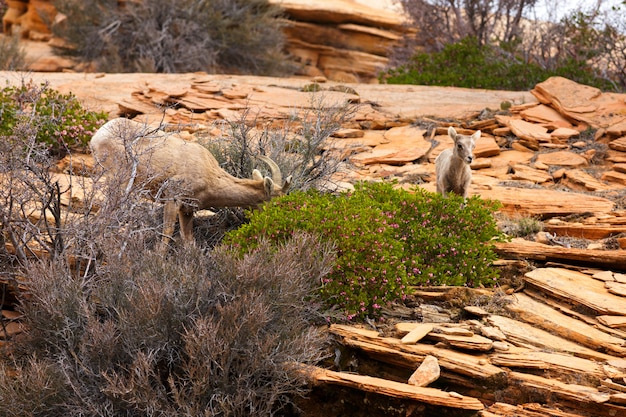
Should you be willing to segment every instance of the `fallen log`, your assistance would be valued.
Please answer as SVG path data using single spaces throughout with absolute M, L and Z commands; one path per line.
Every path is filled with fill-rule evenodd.
M 520 238 L 516 238 L 509 242 L 502 242 L 496 243 L 495 248 L 496 253 L 501 256 L 510 259 L 528 259 L 545 262 L 551 261 L 558 262 L 563 262 L 596 267 L 618 271 L 626 271 L 626 253 L 622 250 L 594 250 L 567 248 L 548 245 L 530 241 Z

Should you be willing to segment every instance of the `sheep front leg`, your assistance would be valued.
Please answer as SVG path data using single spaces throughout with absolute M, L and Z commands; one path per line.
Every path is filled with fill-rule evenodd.
M 181 207 L 178 212 L 180 227 L 181 236 L 183 241 L 187 243 L 191 243 L 195 242 L 193 232 L 193 211 L 188 211 Z
M 179 209 L 178 204 L 174 201 L 167 201 L 164 206 L 163 217 L 163 233 L 161 245 L 160 250 L 162 252 L 166 252 L 168 244 L 173 238 L 175 228 L 176 218 Z

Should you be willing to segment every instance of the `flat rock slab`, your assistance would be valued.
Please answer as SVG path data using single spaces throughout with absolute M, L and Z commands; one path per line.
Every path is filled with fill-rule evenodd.
M 572 127 L 571 122 L 553 108 L 543 104 L 538 104 L 538 105 L 530 107 L 521 111 L 520 113 L 525 120 L 533 122 L 548 124 L 552 126 L 567 128 Z
M 522 238 L 515 238 L 510 242 L 502 242 L 496 243 L 496 252 L 501 255 L 509 258 L 520 259 L 531 259 L 546 262 L 574 263 L 579 265 L 583 265 L 616 270 L 624 270 L 625 267 L 623 250 L 598 250 L 588 249 L 568 248 L 556 245 L 549 245 L 538 242 L 526 240 Z
M 626 119 L 626 94 L 604 93 L 594 87 L 583 85 L 562 77 L 551 77 L 545 81 L 536 85 L 532 92 L 540 102 L 550 105 L 563 115 L 572 119 L 586 123 L 595 128 L 607 128 L 622 122 Z
M 622 339 L 609 334 L 580 320 L 565 314 L 523 293 L 518 293 L 509 297 L 510 303 L 506 305 L 507 309 L 517 314 L 519 318 L 526 322 L 534 325 L 552 333 L 576 342 L 593 349 L 600 350 L 609 351 L 623 356 L 626 352 L 626 347 L 622 347 L 623 341 Z
M 537 156 L 537 161 L 546 164 L 546 165 L 557 166 L 575 167 L 588 165 L 587 159 L 576 153 L 569 151 L 558 151 L 554 152 L 542 153 Z
M 321 368 L 307 366 L 303 370 L 316 381 L 331 384 L 357 388 L 363 391 L 372 392 L 382 395 L 412 400 L 441 407 L 462 409 L 469 410 L 480 410 L 485 409 L 483 405 L 477 398 L 462 396 L 454 393 L 427 387 L 420 387 L 379 378 L 342 372 L 337 372 Z
M 548 129 L 538 124 L 519 119 L 509 119 L 508 125 L 513 133 L 520 138 L 536 142 L 544 142 L 548 143 L 552 141 L 552 136 L 548 133 Z
M 580 272 L 559 268 L 539 268 L 525 274 L 525 281 L 533 286 L 541 288 L 544 291 L 557 297 L 567 299 L 587 307 L 603 315 L 617 315 L 626 316 L 626 298 L 609 293 L 605 287 L 605 283 Z
M 606 191 L 615 190 L 617 186 L 607 184 L 597 179 L 591 175 L 584 171 L 580 169 L 573 169 L 565 171 L 564 175 L 568 182 L 584 187 L 585 190 L 592 191 Z
M 500 200 L 503 204 L 502 211 L 512 215 L 516 214 L 524 216 L 560 216 L 569 214 L 589 212 L 596 213 L 603 213 L 610 212 L 614 206 L 613 202 L 605 198 L 571 192 L 566 192 L 547 189 L 505 187 L 495 186 L 488 189 L 473 190 L 473 194 L 478 194 L 485 199 Z
M 492 315 L 486 318 L 487 322 L 501 330 L 507 336 L 507 341 L 521 347 L 525 347 L 531 349 L 537 348 L 548 351 L 568 353 L 579 357 L 598 360 L 609 360 L 611 356 L 596 351 L 565 339 L 521 321 L 498 315 Z
M 260 106 L 287 105 L 292 109 L 301 102 L 299 89 L 310 83 L 309 79 L 294 77 L 290 78 L 189 73 L 181 74 L 137 74 L 45 73 L 29 72 L 27 77 L 37 84 L 48 82 L 50 87 L 64 94 L 71 92 L 90 109 L 107 111 L 113 116 L 117 115 L 119 101 L 126 99 L 135 91 L 146 87 L 147 83 L 156 88 L 166 90 L 180 90 L 199 83 L 212 85 L 213 91 L 217 85 L 222 90 L 230 89 L 234 85 L 247 86 L 253 89 L 250 99 Z M 362 103 L 368 102 L 376 103 L 377 108 L 391 119 L 397 118 L 411 120 L 424 116 L 454 118 L 464 118 L 477 114 L 485 108 L 499 108 L 501 102 L 522 103 L 537 101 L 529 92 L 514 92 L 510 91 L 404 85 L 366 84 L 354 85 Z M 0 71 L 0 83 L 19 86 L 24 78 L 22 73 L 11 71 Z M 319 95 L 326 95 L 327 91 L 322 91 Z M 276 99 L 280 103 L 272 103 Z M 336 83 L 326 83 L 330 86 Z
M 384 136 L 389 142 L 377 146 L 372 150 L 354 155 L 351 159 L 353 162 L 367 165 L 370 164 L 404 164 L 412 162 L 421 158 L 426 155 L 431 146 L 430 142 L 424 139 L 425 130 L 411 126 L 403 126 L 389 129 Z

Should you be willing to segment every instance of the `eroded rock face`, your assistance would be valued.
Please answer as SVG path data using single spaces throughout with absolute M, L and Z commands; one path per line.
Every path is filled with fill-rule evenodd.
M 288 41 L 287 49 L 300 65 L 300 74 L 311 76 L 322 75 L 333 81 L 348 82 L 377 82 L 377 75 L 388 63 L 387 57 L 390 50 L 401 38 L 406 29 L 403 25 L 405 21 L 404 16 L 393 6 L 393 2 L 381 0 L 377 1 L 331 0 L 312 1 L 308 0 L 270 0 L 284 8 L 291 24 L 286 30 Z
M 377 82 L 377 75 L 388 63 L 387 57 L 392 47 L 400 41 L 404 30 L 404 16 L 393 8 L 393 2 L 389 0 L 367 1 L 343 0 L 269 0 L 285 9 L 286 20 L 285 33 L 287 40 L 286 50 L 298 66 L 297 75 L 324 77 L 333 81 L 357 83 L 362 82 Z M 3 32 L 9 34 L 19 31 L 22 38 L 47 42 L 53 40 L 49 24 L 63 19 L 50 0 L 8 1 L 9 8 L 3 18 Z M 60 61 L 50 57 L 38 59 L 30 70 L 55 72 L 73 67 L 70 61 Z

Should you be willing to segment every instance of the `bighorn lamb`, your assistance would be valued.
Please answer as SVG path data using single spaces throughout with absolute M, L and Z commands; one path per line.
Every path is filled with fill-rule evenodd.
M 224 171 L 211 153 L 204 147 L 198 143 L 187 141 L 175 134 L 151 128 L 142 123 L 124 118 L 116 118 L 106 123 L 95 133 L 90 142 L 90 148 L 97 162 L 111 173 L 126 175 L 127 191 L 135 184 L 141 183 L 151 192 L 154 199 L 165 200 L 163 223 L 164 243 L 173 235 L 177 213 L 180 221 L 180 230 L 183 240 L 193 241 L 193 215 L 196 210 L 223 207 L 252 207 L 270 199 L 274 196 L 284 194 L 290 183 L 291 177 L 283 182 L 279 167 L 270 159 L 264 156 L 258 157 L 269 165 L 272 177 L 263 177 L 257 169 L 253 171 L 252 179 L 242 179 L 235 177 Z
M 453 148 L 446 149 L 441 152 L 435 160 L 436 182 L 436 186 L 437 192 L 445 196 L 451 191 L 467 199 L 472 176 L 470 165 L 473 160 L 473 152 L 476 141 L 481 137 L 481 132 L 477 131 L 470 136 L 458 134 L 451 125 L 448 130 L 448 135 L 453 139 L 454 143 Z

